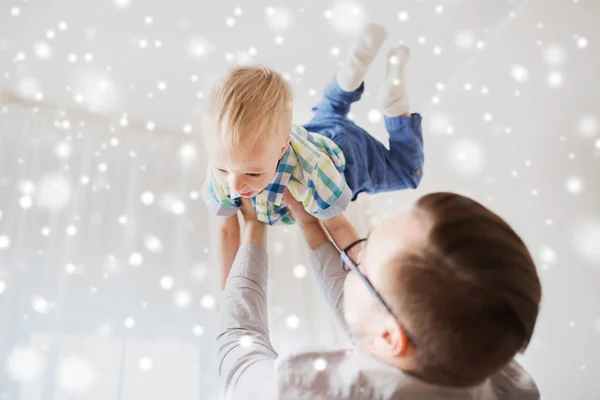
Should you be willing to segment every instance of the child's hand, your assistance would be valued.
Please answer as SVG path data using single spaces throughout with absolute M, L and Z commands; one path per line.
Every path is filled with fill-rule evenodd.
M 292 196 L 290 192 L 286 189 L 284 193 L 284 202 L 290 210 L 294 218 L 300 225 L 304 225 L 312 223 L 317 223 L 318 221 L 315 217 L 309 214 L 304 208 L 301 202 L 299 202 Z
M 256 212 L 251 202 L 248 198 L 242 198 L 241 200 L 241 204 L 240 211 L 244 219 L 245 223 L 254 222 L 258 222 L 257 215 L 256 217 Z

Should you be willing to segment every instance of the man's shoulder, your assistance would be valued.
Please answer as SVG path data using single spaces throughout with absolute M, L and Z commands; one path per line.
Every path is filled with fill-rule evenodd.
M 275 372 L 278 392 L 281 399 L 296 399 L 305 398 L 316 399 L 349 398 L 343 395 L 348 389 L 348 378 L 355 374 L 350 372 L 353 368 L 353 351 L 344 349 L 311 349 L 307 351 L 289 353 L 279 356 L 275 364 Z
M 489 378 L 490 381 L 498 398 L 531 399 L 540 399 L 539 391 L 537 386 L 531 375 L 515 360 L 512 361 Z
M 297 368 L 311 368 L 316 371 L 329 369 L 347 361 L 355 352 L 351 349 L 335 349 L 314 348 L 296 352 L 290 352 L 279 356 L 276 365 L 276 370 L 282 370 L 291 367 L 297 370 Z

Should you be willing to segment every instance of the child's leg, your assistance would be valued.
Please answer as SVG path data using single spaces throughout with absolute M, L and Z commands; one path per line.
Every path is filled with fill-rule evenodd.
M 387 164 L 393 173 L 388 175 L 394 178 L 384 184 L 390 190 L 401 189 L 406 187 L 407 182 L 409 187 L 417 187 L 422 175 L 423 153 L 423 142 L 421 126 L 421 119 L 419 115 L 410 116 L 409 98 L 406 92 L 404 70 L 410 55 L 408 47 L 401 45 L 393 48 L 388 53 L 386 79 L 379 93 L 379 100 L 383 110 L 386 129 L 389 134 L 389 149 L 386 156 Z M 396 181 L 399 177 L 403 179 Z
M 409 109 L 409 99 L 405 89 L 404 71 L 410 55 L 408 47 L 401 45 L 393 48 L 387 53 L 387 65 L 385 81 L 379 93 L 379 101 L 382 107 L 384 115 L 389 117 L 406 116 L 410 116 Z
M 367 71 L 371 63 L 377 54 L 387 36 L 387 31 L 381 26 L 374 24 L 370 24 L 363 31 L 355 41 L 347 57 L 343 63 L 335 77 L 329 84 L 325 90 L 323 100 L 312 109 L 317 119 L 329 116 L 337 116 L 346 117 L 350 109 L 351 104 L 360 98 L 364 89 L 362 84 Z

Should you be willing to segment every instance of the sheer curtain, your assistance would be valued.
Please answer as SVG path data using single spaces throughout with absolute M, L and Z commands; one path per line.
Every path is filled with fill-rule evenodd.
M 214 221 L 199 198 L 198 191 L 205 175 L 206 160 L 199 138 L 160 130 L 152 125 L 135 126 L 124 120 L 112 121 L 85 114 L 65 115 L 51 108 L 39 109 L 22 105 L 9 105 L 0 110 L 0 320 L 0 358 L 6 361 L 5 374 L 1 375 L 0 395 L 9 399 L 209 399 L 218 397 L 215 339 L 217 332 L 218 271 L 214 261 Z M 345 344 L 310 278 L 305 245 L 296 226 L 270 229 L 270 325 L 276 350 L 285 352 L 308 346 Z M 351 211 L 351 218 L 364 233 L 368 220 Z M 365 208 L 364 200 L 352 208 Z

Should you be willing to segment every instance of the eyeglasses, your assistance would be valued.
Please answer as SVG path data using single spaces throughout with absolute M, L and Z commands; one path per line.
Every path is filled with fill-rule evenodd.
M 364 238 L 352 243 L 341 252 L 341 262 L 343 271 L 347 272 L 352 271 L 358 275 L 372 295 L 382 304 L 390 315 L 392 315 L 404 332 L 408 340 L 413 347 L 417 347 L 412 337 L 407 331 L 404 326 L 395 315 L 390 306 L 385 301 L 379 293 L 374 287 L 370 281 L 358 267 L 360 264 L 362 254 L 368 239 Z

